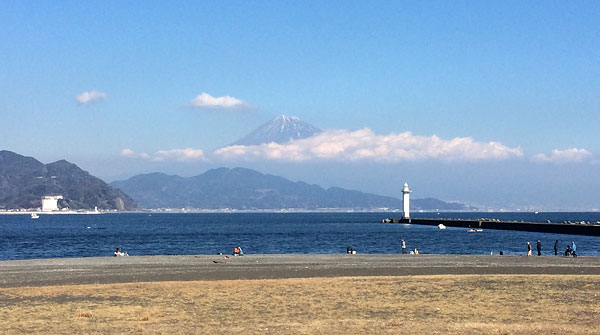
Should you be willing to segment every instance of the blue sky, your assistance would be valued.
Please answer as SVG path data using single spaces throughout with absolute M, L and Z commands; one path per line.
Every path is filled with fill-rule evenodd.
M 404 180 L 411 184 L 417 197 L 435 196 L 443 199 L 512 208 L 586 209 L 599 208 L 600 96 L 600 5 L 593 1 L 562 2 L 556 1 L 426 1 L 413 2 L 289 1 L 263 2 L 231 1 L 181 2 L 1 1 L 0 10 L 0 89 L 1 147 L 48 162 L 64 158 L 109 181 L 151 171 L 195 175 L 215 166 L 242 166 L 326 186 L 338 186 L 397 196 Z M 272 148 L 245 148 L 243 155 L 225 158 L 214 153 L 278 114 L 296 115 L 315 126 L 342 134 L 303 144 L 305 152 L 328 143 L 341 146 L 343 153 L 312 153 L 303 159 L 273 158 Z M 391 150 L 420 154 L 416 157 L 399 154 L 392 160 L 387 153 L 358 158 L 357 154 L 377 151 L 383 143 L 392 143 Z M 490 142 L 498 143 L 496 155 L 487 155 Z M 341 137 L 354 138 L 358 144 L 337 143 Z M 234 107 L 219 106 L 228 96 Z M 366 138 L 357 132 L 366 128 L 372 133 Z M 205 92 L 211 101 L 198 97 Z M 456 138 L 473 140 L 451 142 Z M 250 153 L 261 158 L 249 159 Z

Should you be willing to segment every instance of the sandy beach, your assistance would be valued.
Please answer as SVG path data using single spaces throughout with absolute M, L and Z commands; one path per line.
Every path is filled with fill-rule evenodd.
M 580 274 L 600 275 L 600 257 L 581 257 L 575 258 L 556 256 L 527 257 L 523 256 L 453 255 L 350 255 L 296 254 L 294 255 L 248 255 L 235 257 L 222 255 L 142 256 L 120 257 L 47 259 L 4 261 L 0 262 L 0 287 L 69 285 L 76 284 L 100 284 L 169 281 L 268 279 L 326 277 L 434 275 L 455 274 Z
M 248 255 L 240 257 L 212 255 L 158 256 L 48 259 L 0 261 L 0 328 L 6 334 L 165 334 L 192 334 L 244 332 L 250 334 L 331 334 L 335 333 L 386 334 L 406 333 L 417 334 L 598 334 L 600 330 L 600 257 L 552 257 L 449 255 Z

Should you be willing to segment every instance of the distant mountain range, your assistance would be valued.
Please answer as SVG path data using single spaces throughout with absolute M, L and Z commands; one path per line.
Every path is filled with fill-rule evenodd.
M 145 208 L 184 208 L 253 210 L 276 209 L 300 209 L 313 210 L 336 209 L 359 209 L 366 210 L 387 208 L 392 209 L 402 209 L 401 200 L 393 197 L 382 196 L 334 187 L 327 189 L 302 182 L 293 182 L 281 177 L 265 174 L 247 168 L 219 168 L 210 170 L 200 175 L 187 178 L 159 173 L 154 173 L 134 176 L 126 180 L 113 182 L 111 186 L 118 188 L 130 195 Z M 447 203 L 437 199 L 430 198 L 411 200 L 411 210 L 467 210 L 465 204 Z
M 234 145 L 260 145 L 260 144 L 273 142 L 282 144 L 294 140 L 306 138 L 313 136 L 321 132 L 319 129 L 305 122 L 301 121 L 298 117 L 294 116 L 279 115 L 272 120 L 262 125 L 244 137 L 231 144 Z
M 220 168 L 210 170 L 198 176 L 186 178 L 174 175 L 155 173 L 135 176 L 123 181 L 115 181 L 109 185 L 73 164 L 63 160 L 48 164 L 44 164 L 31 157 L 27 157 L 8 151 L 0 151 L 0 209 L 37 208 L 41 206 L 41 198 L 46 195 L 62 195 L 64 199 L 59 201 L 59 207 L 74 209 L 93 209 L 96 205 L 100 209 L 132 210 L 138 208 L 138 203 L 144 208 L 171 208 L 261 210 L 293 209 L 302 210 L 398 210 L 402 208 L 402 200 L 392 197 L 382 196 L 334 187 L 328 189 L 302 182 L 294 182 L 277 176 L 265 174 L 246 168 Z M 322 131 L 294 116 L 280 115 L 234 143 L 236 145 L 257 145 L 270 142 L 281 143 L 307 138 L 318 134 Z M 433 198 L 411 200 L 411 210 L 468 210 L 465 205 L 446 202 Z
M 92 209 L 96 206 L 100 209 L 130 210 L 137 207 L 136 202 L 120 190 L 111 187 L 103 181 L 91 175 L 74 164 L 62 160 L 46 165 L 31 157 L 26 157 L 10 151 L 0 151 L 0 209 L 41 208 L 41 198 L 46 195 L 62 195 L 64 199 L 59 201 L 60 207 L 68 207 L 75 210 L 80 209 Z

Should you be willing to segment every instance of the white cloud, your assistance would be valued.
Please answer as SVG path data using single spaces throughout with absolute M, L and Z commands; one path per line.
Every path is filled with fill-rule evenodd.
M 151 154 L 124 149 L 120 152 L 122 156 L 139 158 L 155 161 L 187 161 L 208 159 L 213 161 L 226 160 L 247 160 L 306 161 L 313 160 L 390 162 L 409 161 L 441 160 L 446 161 L 474 161 L 506 159 L 523 156 L 522 149 L 505 146 L 498 142 L 478 142 L 470 137 L 455 138 L 448 140 L 441 139 L 435 135 L 427 137 L 414 135 L 410 132 L 394 133 L 387 135 L 375 135 L 368 127 L 357 131 L 339 130 L 328 130 L 309 138 L 293 141 L 283 144 L 272 143 L 250 146 L 238 145 L 223 147 L 207 155 L 200 149 L 183 149 L 161 150 Z
M 190 106 L 194 107 L 203 108 L 214 108 L 231 109 L 235 108 L 248 107 L 247 103 L 242 100 L 229 96 L 214 97 L 207 93 L 203 92 L 190 101 Z
M 141 152 L 136 152 L 130 149 L 126 148 L 121 151 L 122 156 L 130 157 L 147 159 L 153 161 L 190 161 L 204 159 L 204 154 L 203 150 L 199 149 L 188 148 L 184 149 L 160 150 L 152 154 Z
M 180 149 L 164 150 L 158 151 L 153 155 L 154 157 L 153 159 L 157 161 L 171 160 L 182 161 L 193 160 L 197 160 L 203 158 L 204 156 L 203 150 L 199 149 L 188 148 L 184 149 Z
M 107 94 L 103 92 L 102 92 L 94 90 L 87 92 L 83 92 L 75 97 L 76 100 L 81 104 L 86 104 L 99 101 L 107 98 Z
M 584 149 L 572 148 L 568 148 L 570 149 L 560 150 L 556 149 L 552 151 L 550 155 L 542 154 L 544 153 L 537 154 L 532 157 L 532 160 L 538 162 L 563 163 L 574 162 L 578 162 L 583 160 L 593 155 L 588 150 Z
M 382 162 L 415 161 L 434 159 L 450 161 L 469 161 L 499 159 L 504 159 L 523 156 L 521 148 L 511 148 L 496 142 L 477 142 L 470 137 L 456 138 L 449 140 L 444 140 L 434 135 L 429 137 L 416 136 L 409 132 L 385 135 L 377 135 L 367 128 L 355 131 L 341 130 L 328 130 L 309 138 L 294 141 L 284 144 L 273 143 L 251 146 L 236 145 L 220 148 L 214 152 L 215 156 L 224 159 L 243 159 L 247 160 L 264 159 L 287 161 L 301 161 L 322 159 L 354 161 L 369 160 Z
M 121 150 L 121 156 L 130 157 L 141 158 L 150 159 L 150 155 L 149 155 L 146 153 L 139 153 L 132 150 L 128 148 L 124 148 L 126 149 Z

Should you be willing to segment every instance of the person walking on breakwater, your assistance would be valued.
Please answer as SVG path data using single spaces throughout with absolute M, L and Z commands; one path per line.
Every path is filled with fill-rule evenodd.
M 539 240 L 537 240 L 536 247 L 538 256 L 541 256 L 541 246 L 542 248 L 541 241 Z
M 402 254 L 406 254 L 407 253 L 406 250 L 406 244 L 404 240 L 401 240 L 401 246 Z
M 527 256 L 531 256 L 532 254 L 532 250 L 530 242 L 528 240 L 527 245 Z
M 557 239 L 554 244 L 554 255 L 557 256 L 558 246 L 559 242 Z

